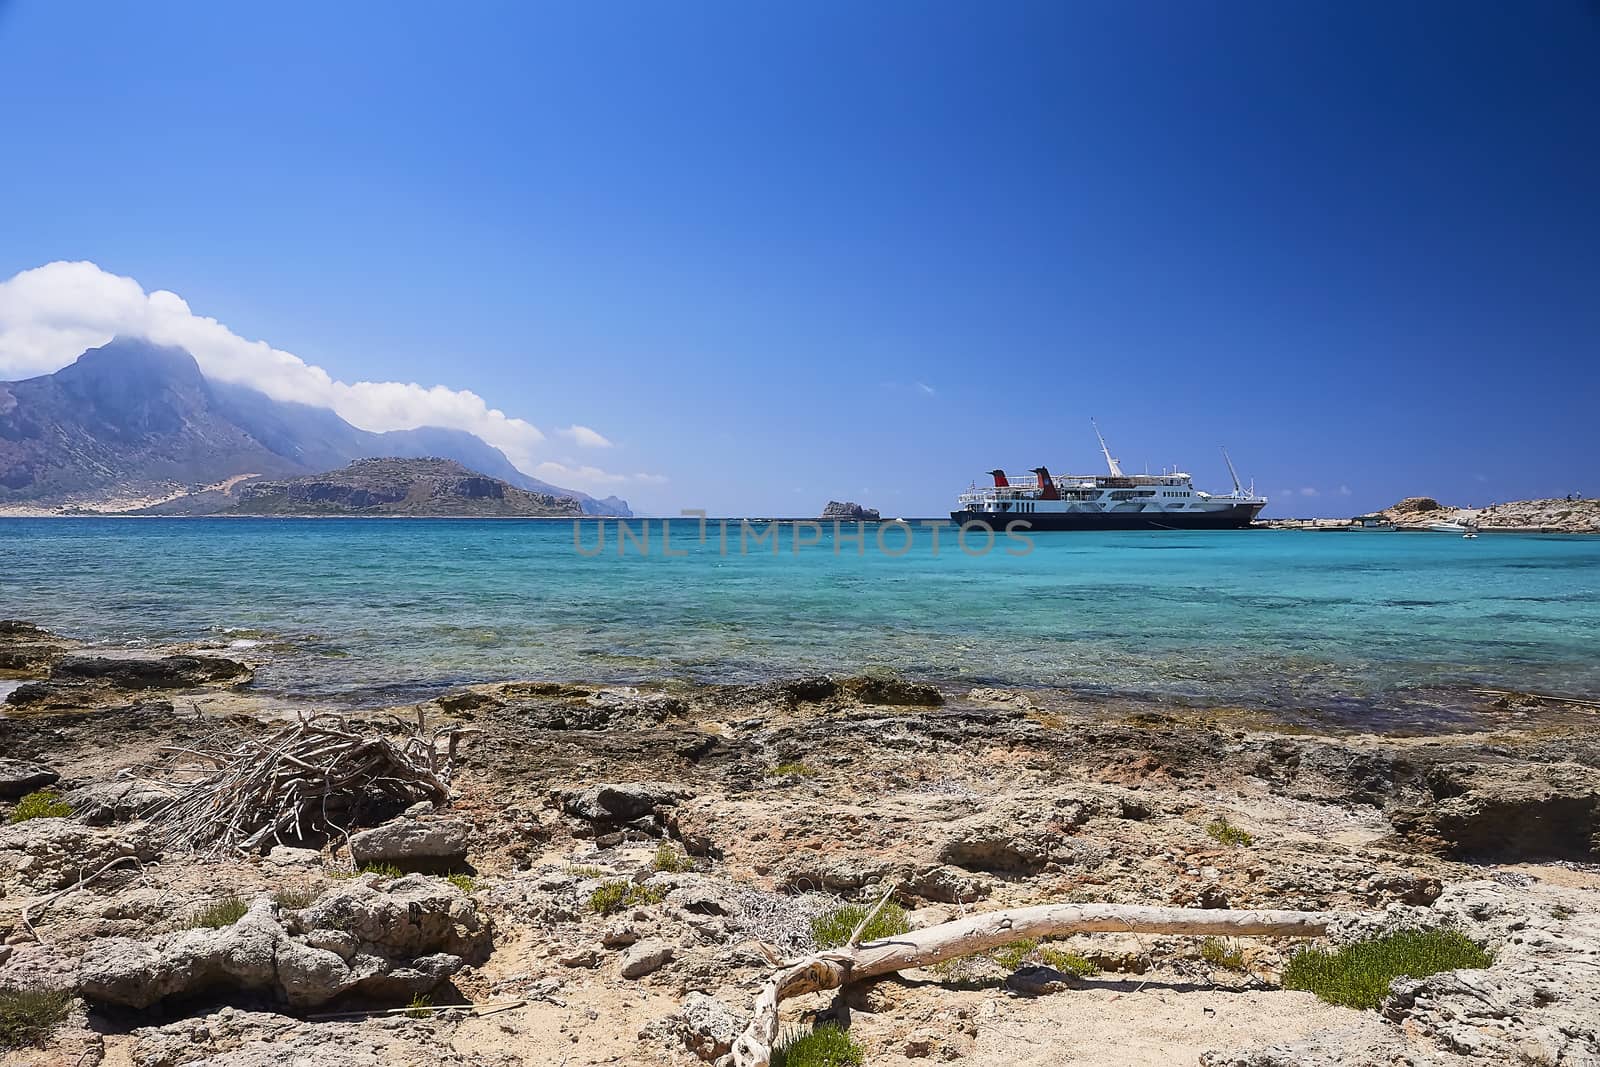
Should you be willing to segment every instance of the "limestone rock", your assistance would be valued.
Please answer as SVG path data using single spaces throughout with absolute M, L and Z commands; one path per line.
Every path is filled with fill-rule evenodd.
M 937 857 L 942 862 L 976 870 L 1005 872 L 1033 872 L 1041 870 L 1050 860 L 1055 840 L 1037 827 L 979 816 L 954 828 L 938 850 Z
M 1005 984 L 1011 990 L 1030 996 L 1040 995 L 1058 991 L 1071 987 L 1072 977 L 1051 967 L 1039 965 L 1023 965 L 1007 978 Z
M 243 663 L 223 657 L 195 655 L 179 655 L 153 659 L 91 656 L 72 656 L 61 661 L 52 672 L 51 681 L 97 681 L 121 689 L 183 689 L 216 683 L 242 684 L 252 677 L 253 671 Z
M 358 865 L 381 863 L 393 864 L 402 868 L 415 867 L 439 868 L 462 863 L 466 858 L 470 828 L 464 820 L 445 818 L 400 818 L 352 835 L 349 842 L 352 860 Z
M 87 827 L 67 818 L 37 818 L 0 827 L 0 887 L 16 885 L 41 893 L 63 888 L 95 872 L 118 857 L 130 856 L 143 863 L 156 859 L 161 854 L 156 835 L 143 825 L 113 830 Z
M 993 888 L 990 882 L 958 868 L 949 866 L 938 866 L 913 877 L 906 886 L 910 892 L 925 899 L 946 903 L 970 903 L 988 896 Z
M 0 756 L 0 798 L 15 799 L 58 781 L 60 776 L 57 772 L 45 766 Z
M 236 923 L 217 929 L 191 929 L 145 941 L 107 937 L 92 942 L 78 964 L 78 991 L 93 1000 L 144 1009 L 168 997 L 248 991 L 263 991 L 296 1008 L 317 1006 L 350 991 L 381 1000 L 403 1000 L 436 987 L 464 965 L 468 956 L 481 959 L 487 947 L 487 925 L 472 902 L 442 880 L 415 877 L 396 880 L 380 891 L 370 878 L 339 887 L 302 911 L 280 914 L 270 899 L 261 898 Z
M 648 1025 L 640 1034 L 641 1039 L 653 1041 L 671 1048 L 685 1048 L 704 1061 L 713 1062 L 730 1052 L 734 1041 L 742 1030 L 744 1021 L 741 1015 L 717 998 L 701 992 L 689 992 L 677 1011 Z
M 129 778 L 91 783 L 68 791 L 64 797 L 79 820 L 89 825 L 98 826 L 144 818 L 172 799 L 174 794 L 164 786 L 150 781 Z
M 1532 775 L 1524 764 L 1512 774 L 1495 765 L 1458 764 L 1434 769 L 1428 784 L 1438 798 L 1430 803 L 1395 809 L 1389 818 L 1402 837 L 1425 849 L 1463 858 L 1533 859 L 1600 859 L 1600 775 L 1591 768 L 1558 764 L 1546 766 Z
M 890 677 L 864 676 L 844 679 L 839 682 L 842 691 L 862 703 L 876 705 L 901 706 L 938 706 L 943 704 L 943 696 L 935 686 Z
M 904 864 L 878 856 L 820 854 L 807 852 L 795 855 L 781 868 L 777 880 L 779 888 L 800 891 L 828 890 L 838 892 L 855 890 L 904 873 Z
M 321 853 L 314 849 L 278 845 L 273 847 L 265 857 L 266 861 L 274 866 L 285 867 L 307 867 L 316 866 L 321 863 Z
M 603 833 L 643 820 L 654 820 L 658 808 L 672 807 L 693 795 L 680 786 L 658 782 L 600 784 L 581 789 L 557 790 L 554 798 L 563 812 L 591 824 L 597 833 Z
M 380 879 L 370 876 L 343 883 L 337 892 L 327 893 L 294 916 L 294 928 L 302 930 L 332 929 L 348 932 L 361 942 L 388 956 L 397 958 L 418 956 L 437 951 L 451 952 L 477 962 L 488 946 L 489 924 L 471 899 L 443 879 L 414 874 L 380 884 Z
M 0 956 L 0 990 L 69 991 L 75 986 L 76 960 L 53 944 L 35 942 L 5 947 L 1 952 L 10 952 L 9 956 Z
M 52 667 L 65 655 L 68 643 L 46 630 L 33 624 L 17 620 L 0 620 L 0 678 L 46 678 Z
M 630 947 L 623 955 L 619 970 L 622 977 L 630 979 L 637 979 L 653 973 L 672 959 L 674 952 L 672 947 L 659 939 L 650 938 L 639 941 Z

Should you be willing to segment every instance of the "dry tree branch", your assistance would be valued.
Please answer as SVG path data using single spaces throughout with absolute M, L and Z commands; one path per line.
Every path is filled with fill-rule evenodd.
M 424 800 L 442 804 L 450 798 L 449 781 L 462 728 L 441 728 L 428 735 L 420 710 L 415 734 L 398 742 L 382 735 L 363 736 L 342 717 L 328 712 L 305 716 L 266 737 L 244 741 L 224 753 L 175 748 L 164 750 L 188 762 L 170 769 L 165 783 L 177 789 L 172 800 L 150 815 L 150 821 L 163 829 L 166 846 L 211 853 L 262 848 L 267 842 L 304 841 L 310 836 L 344 837 L 364 804 L 409 804 Z M 170 776 L 195 774 L 197 764 L 210 764 L 201 777 L 180 783 Z M 446 740 L 446 752 L 439 753 L 440 739 Z
M 779 1028 L 779 1006 L 783 1000 L 914 967 L 923 967 L 998 947 L 1014 940 L 1092 932 L 1119 932 L 1236 936 L 1312 937 L 1322 935 L 1336 916 L 1320 912 L 1193 909 L 1111 904 L 1051 904 L 980 913 L 894 937 L 786 961 L 770 977 L 757 996 L 751 1021 L 733 1045 L 735 1067 L 768 1067 Z

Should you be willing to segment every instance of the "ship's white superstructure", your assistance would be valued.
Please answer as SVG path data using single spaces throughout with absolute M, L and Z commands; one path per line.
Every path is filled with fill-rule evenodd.
M 1238 528 L 1248 526 L 1269 501 L 1241 484 L 1225 449 L 1224 454 L 1235 485 L 1229 494 L 1213 494 L 1194 488 L 1192 475 L 1174 469 L 1157 475 L 1127 475 L 1100 435 L 1099 441 L 1109 472 L 1103 475 L 1051 475 L 1046 467 L 1036 468 L 1027 476 L 1008 477 L 1003 470 L 990 471 L 993 486 L 972 486 L 960 495 L 953 520 L 965 522 L 981 520 L 999 526 L 1018 518 L 1038 529 L 1159 529 Z

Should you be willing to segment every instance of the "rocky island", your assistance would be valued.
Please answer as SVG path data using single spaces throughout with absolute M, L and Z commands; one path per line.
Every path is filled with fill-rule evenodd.
M 880 512 L 876 509 L 867 508 L 853 502 L 842 502 L 829 500 L 819 517 L 823 521 L 881 521 Z
M 456 461 L 438 458 L 404 459 L 391 457 L 358 460 L 337 471 L 280 481 L 258 481 L 242 484 L 237 491 L 238 502 L 223 514 L 291 516 L 528 517 L 579 517 L 584 513 L 577 499 L 527 491 L 472 471 Z
M 1600 531 L 1600 500 L 1563 498 L 1510 501 L 1477 508 L 1447 506 L 1430 497 L 1410 497 L 1381 513 L 1400 526 L 1447 522 L 1477 526 L 1481 530 L 1490 530 L 1587 533 Z
M 1357 518 L 1278 518 L 1259 520 L 1255 525 L 1268 528 L 1329 530 L 1348 529 L 1378 524 L 1398 530 L 1427 530 L 1431 524 L 1444 522 L 1475 527 L 1481 532 L 1530 533 L 1600 533 L 1600 500 L 1569 498 L 1535 499 L 1494 503 L 1484 507 L 1459 507 L 1444 505 L 1431 496 L 1408 497 L 1381 511 Z
M 1063 689 L 942 688 L 889 676 L 807 676 L 727 686 L 664 679 L 627 686 L 544 679 L 465 686 L 421 703 L 328 715 L 253 693 L 251 664 L 200 646 L 93 651 L 25 622 L 0 623 L 0 666 L 18 685 L 0 708 L 0 1042 L 0 1064 L 266 1067 L 284 1063 L 534 1065 L 764 1063 L 762 997 L 795 1026 L 848 1021 L 849 1061 L 887 1067 L 923 1064 L 1188 1063 L 1215 1067 L 1594 1062 L 1600 1042 L 1600 756 L 1589 708 L 1525 694 L 1487 696 L 1435 728 L 1380 735 L 1340 723 L 1313 730 L 1238 708 L 1207 711 L 1087 700 Z M 1359 989 L 1345 984 L 1335 960 L 1431 938 L 1453 955 Z

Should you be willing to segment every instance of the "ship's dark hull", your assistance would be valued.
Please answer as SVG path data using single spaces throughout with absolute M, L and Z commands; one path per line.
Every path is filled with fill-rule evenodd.
M 1083 511 L 1079 512 L 996 513 L 964 511 L 951 512 L 951 520 L 959 524 L 982 521 L 1001 532 L 1009 522 L 1018 521 L 1029 523 L 1029 532 L 1078 531 L 1176 530 L 1217 530 L 1248 528 L 1263 506 L 1249 503 L 1221 510 L 1204 512 L 1148 513 L 1141 512 L 1107 513 Z

